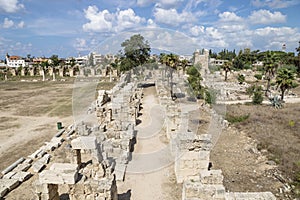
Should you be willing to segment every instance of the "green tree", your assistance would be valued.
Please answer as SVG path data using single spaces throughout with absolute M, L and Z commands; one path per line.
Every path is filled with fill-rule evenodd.
M 271 51 L 267 51 L 264 56 L 263 61 L 264 70 L 265 76 L 266 81 L 267 79 L 267 84 L 265 94 L 265 96 L 268 96 L 268 94 L 270 87 L 270 83 L 275 74 L 275 72 L 278 66 L 278 59 L 277 55 L 273 52 Z
M 73 68 L 76 64 L 76 60 L 72 57 L 70 61 L 70 66 Z
M 186 70 L 186 68 L 187 66 L 189 61 L 186 59 L 185 59 L 181 61 L 181 66 L 183 70 L 184 74 Z
M 52 55 L 50 58 L 51 62 L 50 60 L 50 65 L 53 67 L 59 66 L 60 61 L 58 57 L 58 55 Z
M 230 73 L 232 66 L 232 62 L 228 61 L 227 61 L 221 66 L 222 68 L 225 72 L 225 81 L 227 81 L 227 75 L 229 71 Z
M 255 104 L 261 104 L 263 101 L 263 96 L 262 87 L 260 86 L 253 85 L 249 87 L 246 90 L 246 92 L 249 96 L 250 98 L 252 95 L 252 103 Z
M 295 78 L 295 74 L 296 75 L 294 71 L 284 67 L 283 68 L 279 68 L 277 74 L 276 80 L 277 88 L 280 88 L 281 92 L 281 100 L 285 99 L 284 98 L 284 95 L 285 91 L 293 87 Z
M 124 69 L 124 71 L 129 70 L 135 67 L 142 65 L 148 61 L 150 57 L 151 48 L 147 41 L 145 41 L 144 37 L 139 34 L 137 34 L 132 36 L 131 35 L 130 39 L 125 40 L 121 45 L 122 48 L 123 46 L 123 55 L 121 59 L 121 65 L 123 65 L 121 68 L 122 72 Z

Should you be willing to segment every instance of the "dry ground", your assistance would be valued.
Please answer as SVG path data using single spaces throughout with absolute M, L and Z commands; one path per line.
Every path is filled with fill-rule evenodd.
M 1 171 L 6 167 L 11 164 L 22 156 L 26 156 L 31 154 L 45 142 L 50 140 L 57 133 L 57 122 L 62 122 L 64 127 L 73 123 L 72 110 L 72 96 L 74 79 L 69 78 L 64 81 L 58 81 L 34 82 L 30 79 L 25 82 L 17 81 L 0 82 L 0 169 Z M 109 89 L 115 84 L 103 82 L 98 85 L 98 89 Z
M 283 182 L 293 183 L 300 172 L 300 137 L 299 133 L 300 127 L 300 104 L 287 104 L 281 109 L 277 110 L 269 106 L 265 105 L 256 106 L 252 105 L 233 105 L 227 106 L 227 117 L 231 115 L 231 120 L 236 121 L 231 123 L 230 127 L 221 134 L 217 144 L 212 151 L 211 158 L 214 168 L 221 168 L 225 177 L 224 184 L 227 190 L 240 192 L 245 191 L 271 191 L 275 194 L 279 194 L 279 188 L 283 186 Z M 288 197 L 281 194 L 277 199 L 289 199 Z M 282 173 L 285 180 L 280 180 L 280 176 L 274 176 Z M 243 122 L 238 122 L 243 116 L 250 116 L 245 118 Z M 294 191 L 297 191 L 297 187 Z

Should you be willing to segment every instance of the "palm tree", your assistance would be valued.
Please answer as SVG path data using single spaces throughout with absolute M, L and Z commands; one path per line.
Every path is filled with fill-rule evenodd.
M 227 81 L 227 73 L 231 71 L 232 66 L 232 62 L 230 61 L 226 61 L 222 66 L 222 68 L 225 72 L 225 81 Z
M 269 51 L 267 51 L 264 56 L 263 61 L 264 68 L 265 78 L 267 81 L 267 85 L 265 93 L 265 96 L 268 96 L 268 94 L 270 87 L 270 83 L 275 74 L 275 72 L 278 66 L 278 59 L 277 55 L 273 52 Z
M 285 91 L 293 87 L 293 82 L 295 79 L 295 72 L 287 68 L 280 68 L 277 73 L 276 81 L 277 87 L 277 88 L 279 87 L 281 91 L 281 100 L 285 99 L 284 98 L 284 95 Z
M 185 59 L 181 61 L 181 64 L 183 71 L 184 74 L 189 61 L 186 59 Z

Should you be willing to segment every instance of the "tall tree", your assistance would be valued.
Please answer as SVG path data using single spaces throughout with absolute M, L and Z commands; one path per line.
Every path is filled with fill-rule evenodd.
M 264 56 L 263 61 L 264 70 L 265 76 L 266 81 L 267 79 L 267 84 L 265 94 L 265 96 L 268 96 L 268 94 L 270 87 L 270 83 L 275 74 L 275 72 L 278 66 L 278 59 L 277 55 L 273 52 L 271 51 L 267 51 Z
M 284 98 L 284 95 L 285 91 L 293 87 L 293 82 L 295 79 L 295 71 L 289 69 L 285 67 L 281 68 L 279 68 L 277 74 L 276 81 L 277 87 L 279 87 L 281 91 L 281 100 L 285 99 Z
M 230 61 L 226 61 L 222 66 L 222 68 L 225 72 L 225 81 L 227 81 L 227 77 L 229 71 L 230 73 L 232 66 L 232 62 Z
M 150 57 L 151 48 L 147 41 L 145 41 L 144 37 L 139 34 L 129 37 L 131 38 L 126 40 L 120 45 L 124 48 L 124 52 L 123 55 L 121 59 L 122 71 L 124 70 L 128 70 L 138 66 L 142 65 L 148 61 Z

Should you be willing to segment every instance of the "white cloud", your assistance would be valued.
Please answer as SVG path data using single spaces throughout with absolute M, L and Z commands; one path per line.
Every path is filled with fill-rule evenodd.
M 266 7 L 278 9 L 279 8 L 284 8 L 296 5 L 300 3 L 300 1 L 298 0 L 253 0 L 251 1 L 252 5 L 253 5 L 257 7 Z
M 156 7 L 167 8 L 172 8 L 176 7 L 184 1 L 185 0 L 160 0 L 156 3 Z
M 82 26 L 84 31 L 107 32 L 115 32 L 122 31 L 126 29 L 137 27 L 141 24 L 145 22 L 145 19 L 136 15 L 134 11 L 130 8 L 126 10 L 119 10 L 118 9 L 116 13 L 111 13 L 107 10 L 99 11 L 97 7 L 98 6 L 89 6 L 88 9 L 84 10 L 85 14 L 85 17 L 90 21 Z
M 155 20 L 160 23 L 166 24 L 172 26 L 178 26 L 183 23 L 187 22 L 190 23 L 196 20 L 193 14 L 192 13 L 183 11 L 182 13 L 178 13 L 176 9 L 172 8 L 173 9 L 165 9 L 156 7 L 154 13 Z
M 24 5 L 19 3 L 18 0 L 0 0 L 0 10 L 1 10 L 8 13 L 13 13 L 18 11 L 19 10 L 24 8 Z
M 8 19 L 9 18 L 5 18 L 3 24 L 3 28 L 10 28 L 14 26 L 14 22 L 13 21 Z
M 280 12 L 275 11 L 274 13 L 273 13 L 268 10 L 260 10 L 256 11 L 253 11 L 249 17 L 250 22 L 254 24 L 265 24 L 278 23 L 282 23 L 286 21 L 286 15 L 284 15 Z
M 136 25 L 140 24 L 145 22 L 145 19 L 138 16 L 137 16 L 133 10 L 129 8 L 130 9 L 124 10 L 122 10 L 116 13 L 116 18 L 117 22 L 116 31 L 121 31 L 125 29 L 136 27 Z
M 224 12 L 222 13 L 221 13 L 218 15 L 220 19 L 220 21 L 225 22 L 239 22 L 243 20 L 242 18 L 238 16 L 233 12 Z
M 76 39 L 73 45 L 76 50 L 79 51 L 84 51 L 88 49 L 88 46 L 86 40 L 82 38 L 76 38 Z
M 147 6 L 152 3 L 154 2 L 151 0 L 137 0 L 136 3 L 137 5 L 142 7 Z
M 85 16 L 90 22 L 87 23 L 83 25 L 83 30 L 86 31 L 91 31 L 106 32 L 110 32 L 112 29 L 112 14 L 107 10 L 99 11 L 98 13 L 98 8 L 95 6 L 89 6 L 88 9 L 84 10 Z
M 205 29 L 205 27 L 203 26 L 196 26 L 198 25 L 191 27 L 190 29 L 190 33 L 194 36 L 199 36 L 199 35 L 204 33 Z
M 149 28 L 153 28 L 157 27 L 157 25 L 152 19 L 148 19 L 147 22 L 147 27 Z
M 25 24 L 24 21 L 22 21 L 17 24 L 17 28 L 23 28 Z

